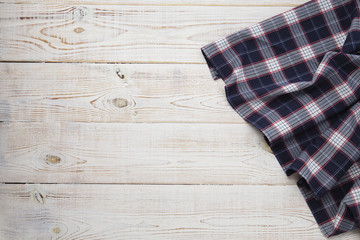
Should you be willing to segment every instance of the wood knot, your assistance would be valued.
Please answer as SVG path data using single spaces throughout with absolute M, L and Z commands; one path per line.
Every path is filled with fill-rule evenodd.
M 39 192 L 35 192 L 34 195 L 35 200 L 39 203 L 42 204 L 46 203 L 45 202 L 44 196 Z
M 52 229 L 55 234 L 59 234 L 61 231 L 60 227 L 55 227 Z
M 73 13 L 73 18 L 76 20 L 81 20 L 84 16 L 88 14 L 88 9 L 85 7 L 80 7 L 76 9 L 75 9 Z
M 86 15 L 87 15 L 88 11 L 88 9 L 84 7 L 80 7 L 78 10 L 78 11 L 81 17 L 82 15 L 82 17 Z
M 127 99 L 119 98 L 115 98 L 114 100 L 113 98 L 113 103 L 116 107 L 121 108 L 126 107 L 128 105 L 128 101 Z
M 74 31 L 76 33 L 80 33 L 86 30 L 82 29 L 84 28 L 79 27 L 77 28 L 75 28 Z
M 120 68 L 117 68 L 116 71 L 117 74 L 120 79 L 124 79 L 125 77 L 123 73 L 121 72 Z
M 46 159 L 45 160 L 47 164 L 58 164 L 61 160 L 61 158 L 55 155 L 46 155 Z

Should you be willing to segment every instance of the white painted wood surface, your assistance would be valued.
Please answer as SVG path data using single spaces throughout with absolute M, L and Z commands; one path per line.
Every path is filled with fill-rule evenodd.
M 129 1 L 123 4 L 116 4 L 121 1 L 68 1 L 26 1 L 26 4 L 9 1 L 1 6 L 0 13 L 2 20 L 0 27 L 1 37 L 0 41 L 1 51 L 0 60 L 15 61 L 85 62 L 170 63 L 203 63 L 203 58 L 199 52 L 199 47 L 211 41 L 284 11 L 303 1 L 285 1 L 276 6 L 270 1 L 255 1 L 254 5 L 244 0 L 232 5 L 227 3 L 223 5 L 225 1 L 218 1 L 214 7 L 210 5 L 216 1 L 205 1 L 202 5 L 195 1 L 153 1 L 143 5 L 146 1 L 138 2 L 134 4 Z
M 1 233 L 4 239 L 21 239 L 25 233 L 38 239 L 277 239 L 281 240 L 296 239 L 318 240 L 323 238 L 307 209 L 304 202 L 298 200 L 302 197 L 296 186 L 234 185 L 123 185 L 91 184 L 70 185 L 56 184 L 23 184 L 11 185 L 0 185 L 2 221 Z M 360 232 L 355 231 L 331 239 L 358 239 Z
M 104 183 L 193 184 L 274 184 L 282 185 L 295 183 L 288 179 L 260 133 L 248 124 L 206 124 L 170 123 L 45 123 L 11 122 L 0 124 L 0 135 L 2 159 L 2 167 L 0 171 L 0 180 L 13 182 L 62 183 Z
M 212 81 L 207 64 L 104 64 L 38 63 L 0 63 L 0 121 L 64 121 L 87 122 L 144 122 L 233 123 L 244 123 L 243 119 L 236 115 L 226 100 L 223 81 Z
M 265 0 L 240 1 L 148 0 L 133 1 L 125 0 L 61 0 L 2 0 L 0 6 L 0 239 L 287 239 L 324 239 L 296 185 L 297 176 L 286 177 L 258 130 L 245 122 L 227 103 L 222 80 L 213 81 L 200 51 L 200 46 L 305 2 L 292 0 L 269 1 Z M 356 230 L 331 239 L 359 239 L 360 231 Z

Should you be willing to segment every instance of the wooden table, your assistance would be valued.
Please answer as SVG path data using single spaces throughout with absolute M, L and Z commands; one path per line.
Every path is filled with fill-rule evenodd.
M 0 239 L 285 239 L 324 239 L 296 185 L 297 176 L 287 178 L 259 131 L 245 122 L 228 104 L 224 91 L 224 82 L 213 80 L 199 48 L 203 45 L 294 7 L 306 1 L 286 0 L 271 1 L 219 0 L 108 0 L 104 1 L 88 0 L 2 0 L 0 6 L 0 82 Z M 356 230 L 331 239 L 358 239 L 360 231 Z

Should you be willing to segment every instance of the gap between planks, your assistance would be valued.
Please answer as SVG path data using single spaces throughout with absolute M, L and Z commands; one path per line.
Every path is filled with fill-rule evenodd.
M 239 1 L 235 0 L 227 1 L 223 0 L 219 1 L 205 0 L 197 2 L 193 0 L 181 1 L 170 1 L 158 0 L 146 1 L 146 0 L 134 2 L 135 1 L 113 0 L 108 0 L 100 3 L 103 5 L 130 6 L 202 6 L 206 7 L 207 6 L 211 7 L 213 6 L 224 7 L 228 6 L 235 7 L 294 7 L 308 0 L 301 0 L 299 3 L 299 0 L 284 0 L 278 1 L 274 4 L 271 2 L 264 0 L 258 1 L 254 1 L 250 4 L 246 1 Z M 38 2 L 45 4 L 51 4 L 54 2 L 51 0 L 44 0 L 40 1 L 28 0 L 17 1 L 7 0 L 3 0 L 2 3 L 5 4 L 34 4 Z M 86 0 L 82 1 L 76 0 L 70 0 L 66 3 L 74 5 L 99 5 L 99 1 Z
M 0 63 L 5 63 L 9 64 L 14 63 L 16 64 L 21 63 L 32 64 L 30 63 L 36 64 L 40 64 L 38 63 L 45 64 L 95 64 L 144 64 L 162 64 L 183 65 L 195 65 L 193 64 L 207 66 L 206 63 L 198 62 L 174 62 L 168 61 L 164 62 L 158 61 L 126 61 L 112 62 L 92 61 L 60 61 L 62 62 L 54 61 L 34 61 L 18 60 L 20 61 L 12 60 L 1 60 Z
M 152 186 L 184 186 L 182 185 L 189 186 L 265 186 L 263 187 L 270 186 L 295 186 L 296 183 L 290 184 L 292 183 L 282 184 L 230 184 L 222 184 L 220 183 L 216 184 L 212 184 L 190 183 L 95 183 L 89 183 L 91 182 L 85 183 L 78 183 L 74 182 L 74 183 L 69 182 L 67 183 L 45 182 L 1 182 L 0 184 L 19 184 L 19 185 L 23 184 L 46 185 L 54 184 L 75 185 L 73 184 L 82 185 L 123 185 Z M 300 176 L 298 175 L 297 174 L 295 182 L 296 181 L 298 180 Z M 291 177 L 294 178 L 295 180 L 295 177 Z

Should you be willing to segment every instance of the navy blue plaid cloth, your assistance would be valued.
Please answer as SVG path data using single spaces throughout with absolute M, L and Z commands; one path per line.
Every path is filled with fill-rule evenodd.
M 323 234 L 328 237 L 360 227 L 360 67 L 360 35 L 359 0 L 320 0 L 311 1 L 205 45 L 201 49 L 213 79 L 222 79 L 225 83 L 225 91 L 228 102 L 239 115 L 262 132 L 266 140 L 287 176 L 298 173 L 301 177 L 297 184 Z

